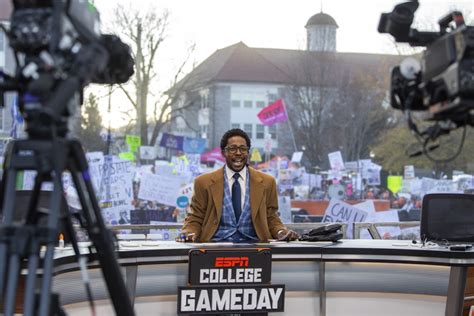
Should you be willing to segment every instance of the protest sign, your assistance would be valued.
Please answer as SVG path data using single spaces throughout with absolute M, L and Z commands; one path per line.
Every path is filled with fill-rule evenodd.
M 123 153 L 119 153 L 119 158 L 123 160 L 131 161 L 135 161 L 135 156 L 134 152 L 121 152 Z
M 253 148 L 251 156 L 250 161 L 255 162 L 261 162 L 262 160 L 262 158 L 258 149 L 259 148 Z
M 315 187 L 316 188 L 320 188 L 321 186 L 321 184 L 322 176 L 318 174 L 319 175 L 307 173 L 304 173 L 302 176 L 302 184 L 308 185 L 310 189 Z
M 130 135 L 126 135 L 126 143 L 129 147 L 129 151 L 134 153 L 135 152 L 136 152 L 141 145 L 141 140 L 140 136 Z
M 422 178 L 421 190 L 421 194 L 423 195 L 429 193 L 463 193 L 463 190 L 459 190 L 459 189 L 456 183 L 451 180 L 439 180 L 428 178 Z
M 323 217 L 322 222 L 340 222 L 347 223 L 347 233 L 348 237 L 352 237 L 352 227 L 354 222 L 365 222 L 368 215 L 368 213 L 353 206 L 336 199 L 331 199 Z
M 297 152 L 294 152 L 291 159 L 291 162 L 300 163 L 303 155 L 303 152 L 301 151 Z
M 330 166 L 332 170 L 340 170 L 344 169 L 344 164 L 341 152 L 340 151 L 336 151 L 336 152 L 329 153 L 328 155 Z
M 22 190 L 33 190 L 35 180 L 37 173 L 37 171 L 31 170 L 24 170 L 22 179 L 21 184 Z M 42 185 L 41 190 L 48 191 L 52 191 L 53 189 L 53 183 L 49 181 L 47 181 L 42 183 Z
M 183 146 L 184 138 L 183 136 L 177 136 L 172 134 L 166 133 L 162 133 L 162 136 L 160 142 L 160 146 L 163 147 L 170 149 L 179 150 L 183 150 Z
M 94 163 L 103 163 L 104 161 L 104 154 L 101 152 L 89 152 L 84 155 L 86 155 L 86 159 L 88 163 L 89 164 Z
M 307 200 L 309 196 L 309 186 L 305 185 L 296 185 L 298 186 L 294 186 L 294 199 L 297 200 Z
M 173 173 L 174 166 L 169 163 L 168 161 L 162 160 L 156 160 L 155 162 L 155 166 L 154 171 L 155 169 L 155 174 L 164 175 L 172 175 Z
M 367 184 L 370 185 L 380 185 L 381 183 L 380 178 L 380 174 L 382 167 L 376 164 L 372 163 L 366 172 L 367 180 Z
M 99 168 L 99 180 L 95 179 L 94 183 L 100 183 L 100 190 L 96 191 L 99 203 L 106 222 L 106 224 L 129 224 L 130 210 L 133 209 L 133 179 L 135 171 L 135 167 L 132 162 L 119 159 L 118 157 L 112 157 L 109 159 L 105 159 L 104 163 Z
M 346 171 L 359 172 L 359 165 L 358 161 L 349 161 L 344 163 L 344 167 Z
M 201 154 L 205 151 L 207 144 L 207 140 L 202 138 L 198 138 L 184 137 L 183 142 L 183 151 L 186 153 L 194 153 Z
M 151 146 L 140 146 L 140 159 L 148 160 L 152 160 L 156 158 L 156 151 L 155 147 Z
M 291 200 L 289 196 L 279 196 L 278 198 L 278 202 L 280 219 L 281 219 L 283 223 L 291 223 Z
M 413 165 L 405 165 L 404 168 L 404 179 L 411 179 L 415 178 L 415 170 Z
M 163 204 L 171 206 L 177 206 L 177 200 L 180 195 L 180 190 L 183 185 L 187 183 L 186 178 L 180 176 L 164 175 L 149 175 L 141 179 L 139 192 L 137 197 L 140 199 L 152 201 L 156 201 Z
M 391 192 L 395 194 L 396 193 L 401 189 L 403 181 L 401 176 L 388 176 L 387 179 L 387 187 Z

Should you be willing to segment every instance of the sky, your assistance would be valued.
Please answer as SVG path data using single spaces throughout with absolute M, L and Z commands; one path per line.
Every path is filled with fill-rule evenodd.
M 377 27 L 381 12 L 390 12 L 395 5 L 404 1 L 384 0 L 272 0 L 160 0 L 95 0 L 94 3 L 101 14 L 102 24 L 106 25 L 112 17 L 113 8 L 119 3 L 125 5 L 133 2 L 133 7 L 142 10 L 162 10 L 166 7 L 170 12 L 170 24 L 168 28 L 168 36 L 159 57 L 161 82 L 169 82 L 176 68 L 184 59 L 186 48 L 193 43 L 197 46 L 192 59 L 197 65 L 217 50 L 241 41 L 251 47 L 295 49 L 304 49 L 306 44 L 306 30 L 304 26 L 311 16 L 322 11 L 332 16 L 338 25 L 337 36 L 337 50 L 341 52 L 388 53 L 395 53 L 390 35 L 377 33 Z M 439 0 L 422 0 L 415 16 L 415 24 L 434 26 L 439 18 L 453 9 L 461 9 L 467 15 L 466 20 L 474 20 L 474 1 L 470 0 L 443 1 Z M 122 124 L 117 111 L 113 120 L 114 125 Z

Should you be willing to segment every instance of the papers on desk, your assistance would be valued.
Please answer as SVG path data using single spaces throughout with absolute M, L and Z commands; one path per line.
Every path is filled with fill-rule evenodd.
M 191 243 L 192 245 L 203 246 L 232 246 L 235 244 L 232 242 L 207 242 L 205 243 Z
M 155 247 L 160 246 L 160 242 L 158 241 L 121 241 L 119 242 L 120 248 L 129 248 L 148 247 Z

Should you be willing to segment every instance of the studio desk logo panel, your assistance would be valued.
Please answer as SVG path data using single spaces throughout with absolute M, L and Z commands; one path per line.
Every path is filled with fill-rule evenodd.
M 271 251 L 267 248 L 255 248 L 247 249 L 241 248 L 239 249 L 196 249 L 190 251 L 189 256 L 188 287 L 178 287 L 178 313 L 195 314 L 238 313 L 273 312 L 284 311 L 284 303 L 285 285 L 271 284 Z

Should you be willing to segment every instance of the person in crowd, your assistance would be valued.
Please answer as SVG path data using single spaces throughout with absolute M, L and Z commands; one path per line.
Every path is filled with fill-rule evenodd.
M 249 137 L 242 129 L 230 129 L 223 135 L 220 143 L 221 151 L 226 160 L 225 166 L 213 172 L 201 175 L 195 179 L 193 196 L 191 200 L 189 211 L 184 221 L 180 241 L 204 242 L 211 241 L 230 241 L 234 242 L 249 241 L 266 241 L 270 239 L 287 240 L 295 240 L 299 237 L 297 233 L 287 228 L 281 221 L 278 215 L 278 200 L 276 183 L 273 177 L 249 167 L 248 165 L 251 142 Z

